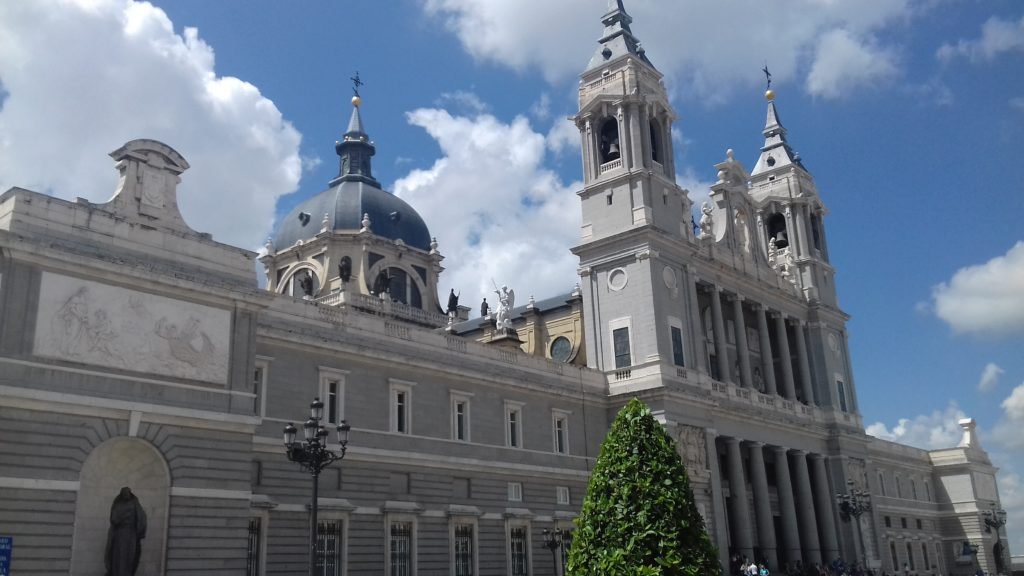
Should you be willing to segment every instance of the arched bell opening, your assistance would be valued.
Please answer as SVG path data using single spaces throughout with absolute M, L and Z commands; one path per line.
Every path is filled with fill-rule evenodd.
M 658 122 L 652 118 L 649 123 L 649 127 L 651 138 L 651 148 L 652 160 L 660 164 L 664 164 L 663 155 L 663 151 L 662 135 L 659 128 Z
M 601 125 L 600 134 L 600 145 L 599 150 L 602 164 L 617 160 L 621 158 L 619 130 L 617 119 L 613 117 L 605 119 Z
M 780 249 L 788 247 L 788 233 L 786 219 L 784 215 L 780 213 L 776 213 L 768 218 L 766 225 L 769 239 L 775 241 L 775 248 Z
M 318 275 L 311 267 L 304 266 L 295 270 L 283 283 L 279 284 L 278 289 L 279 293 L 299 298 L 306 297 L 312 298 L 319 292 L 321 285 Z
M 375 280 L 367 287 L 373 295 L 396 302 L 402 303 L 418 309 L 423 309 L 423 300 L 421 286 L 405 269 L 393 266 L 380 268 L 376 273 L 370 276 Z

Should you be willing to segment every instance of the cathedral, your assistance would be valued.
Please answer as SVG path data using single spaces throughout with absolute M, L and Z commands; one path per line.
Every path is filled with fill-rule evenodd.
M 859 564 L 881 573 L 928 576 L 1007 573 L 1009 556 L 994 468 L 967 418 L 959 445 L 930 452 L 865 435 L 826 231 L 826 194 L 792 148 L 771 89 L 760 150 L 728 151 L 696 220 L 689 191 L 677 185 L 671 129 L 676 118 L 661 76 L 635 35 L 621 0 L 615 0 L 601 19 L 604 31 L 580 78 L 578 114 L 583 176 L 580 230 L 576 287 L 568 293 L 515 306 L 510 291 L 479 314 L 437 293 L 445 257 L 416 209 L 383 188 L 371 170 L 375 149 L 355 96 L 347 129 L 336 144 L 338 175 L 282 219 L 260 255 L 191 229 L 180 215 L 176 190 L 190 164 L 168 144 L 139 138 L 110 153 L 121 178 L 109 202 L 67 201 L 16 187 L 0 195 L 0 535 L 13 537 L 12 574 L 100 576 L 123 546 L 142 574 L 307 575 L 311 556 L 321 575 L 561 576 L 574 525 L 602 439 L 618 409 L 635 396 L 647 404 L 677 443 L 701 514 L 726 572 L 737 558 L 757 559 L 776 572 L 796 565 Z M 316 546 L 310 546 L 313 480 L 282 441 L 282 430 L 309 419 L 311 402 L 325 429 L 347 430 L 348 444 L 322 440 L 341 459 L 316 476 Z M 267 276 L 263 289 L 253 271 L 258 261 Z

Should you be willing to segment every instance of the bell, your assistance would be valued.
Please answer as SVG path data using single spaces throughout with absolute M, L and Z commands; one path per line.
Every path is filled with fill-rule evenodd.
M 616 140 L 612 141 L 609 147 L 609 156 L 610 156 L 614 155 L 618 157 L 619 153 L 618 141 Z
M 788 243 L 787 234 L 785 230 L 781 230 L 777 232 L 775 239 L 776 247 L 781 249 L 787 247 Z

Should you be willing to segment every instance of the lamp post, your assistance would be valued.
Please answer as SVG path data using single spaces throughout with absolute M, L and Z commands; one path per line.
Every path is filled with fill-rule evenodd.
M 303 425 L 304 441 L 296 441 L 297 428 L 291 422 L 284 428 L 283 435 L 288 459 L 299 464 L 304 471 L 308 471 L 312 477 L 312 495 L 310 525 L 310 541 L 309 572 L 311 576 L 316 576 L 317 540 L 318 485 L 320 472 L 335 462 L 344 458 L 351 427 L 343 420 L 337 425 L 336 432 L 340 450 L 337 454 L 327 449 L 328 430 L 321 424 L 324 413 L 324 404 L 318 397 L 310 405 L 310 417 Z
M 991 533 L 994 528 L 996 539 L 996 543 L 993 549 L 996 566 L 996 572 L 999 574 L 1005 572 L 1002 541 L 1000 535 L 1000 530 L 1006 523 L 1006 511 L 997 507 L 996 503 L 992 501 L 991 510 L 982 511 L 982 513 L 986 527 L 985 529 L 986 533 Z
M 551 551 L 553 559 L 553 567 L 555 575 L 559 574 L 559 565 L 558 552 L 566 547 L 571 541 L 571 532 L 560 528 L 553 530 L 543 529 L 542 534 L 544 546 Z
M 835 496 L 836 502 L 843 519 L 847 521 L 854 520 L 857 528 L 856 532 L 860 543 L 862 555 L 862 567 L 866 567 L 866 551 L 864 547 L 863 535 L 861 530 L 860 517 L 863 513 L 871 509 L 871 496 L 869 492 L 856 488 L 853 479 L 847 479 L 847 493 L 843 494 L 837 493 Z

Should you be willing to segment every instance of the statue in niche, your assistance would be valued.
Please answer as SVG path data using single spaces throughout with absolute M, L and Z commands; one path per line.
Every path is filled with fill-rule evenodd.
M 778 247 L 777 249 L 775 238 L 770 238 L 769 242 L 768 251 L 768 263 L 770 267 L 775 268 L 777 263 Z
M 390 293 L 390 289 L 391 277 L 386 269 L 378 274 L 374 283 L 373 293 L 377 295 L 382 299 L 386 299 Z
M 314 284 L 312 274 L 307 270 L 303 276 L 299 278 L 299 284 L 305 298 L 308 299 L 313 296 Z
M 755 367 L 753 374 L 753 383 L 755 388 L 758 392 L 765 393 L 764 381 L 759 367 Z
M 701 208 L 702 216 L 699 223 L 701 232 L 700 237 L 703 238 L 712 237 L 714 230 L 713 208 L 709 202 L 704 202 Z
M 134 576 L 138 570 L 141 554 L 141 540 L 146 537 L 147 521 L 146 515 L 138 499 L 131 491 L 130 487 L 123 487 L 115 498 L 111 506 L 110 523 L 106 545 L 105 562 L 106 576 Z
M 352 269 L 352 259 L 348 256 L 343 256 L 338 265 L 339 277 L 343 283 L 347 283 L 351 279 Z
M 484 297 L 480 306 L 480 314 L 481 318 L 487 318 L 489 314 L 490 310 L 489 309 L 489 305 L 485 297 Z
M 514 290 L 503 285 L 500 289 L 495 291 L 498 296 L 499 302 L 496 318 L 497 328 L 500 330 L 511 330 L 511 314 L 514 306 L 515 296 Z
M 738 241 L 739 247 L 743 253 L 749 255 L 750 253 L 750 237 L 745 214 L 741 211 L 738 211 L 734 218 L 734 225 Z

